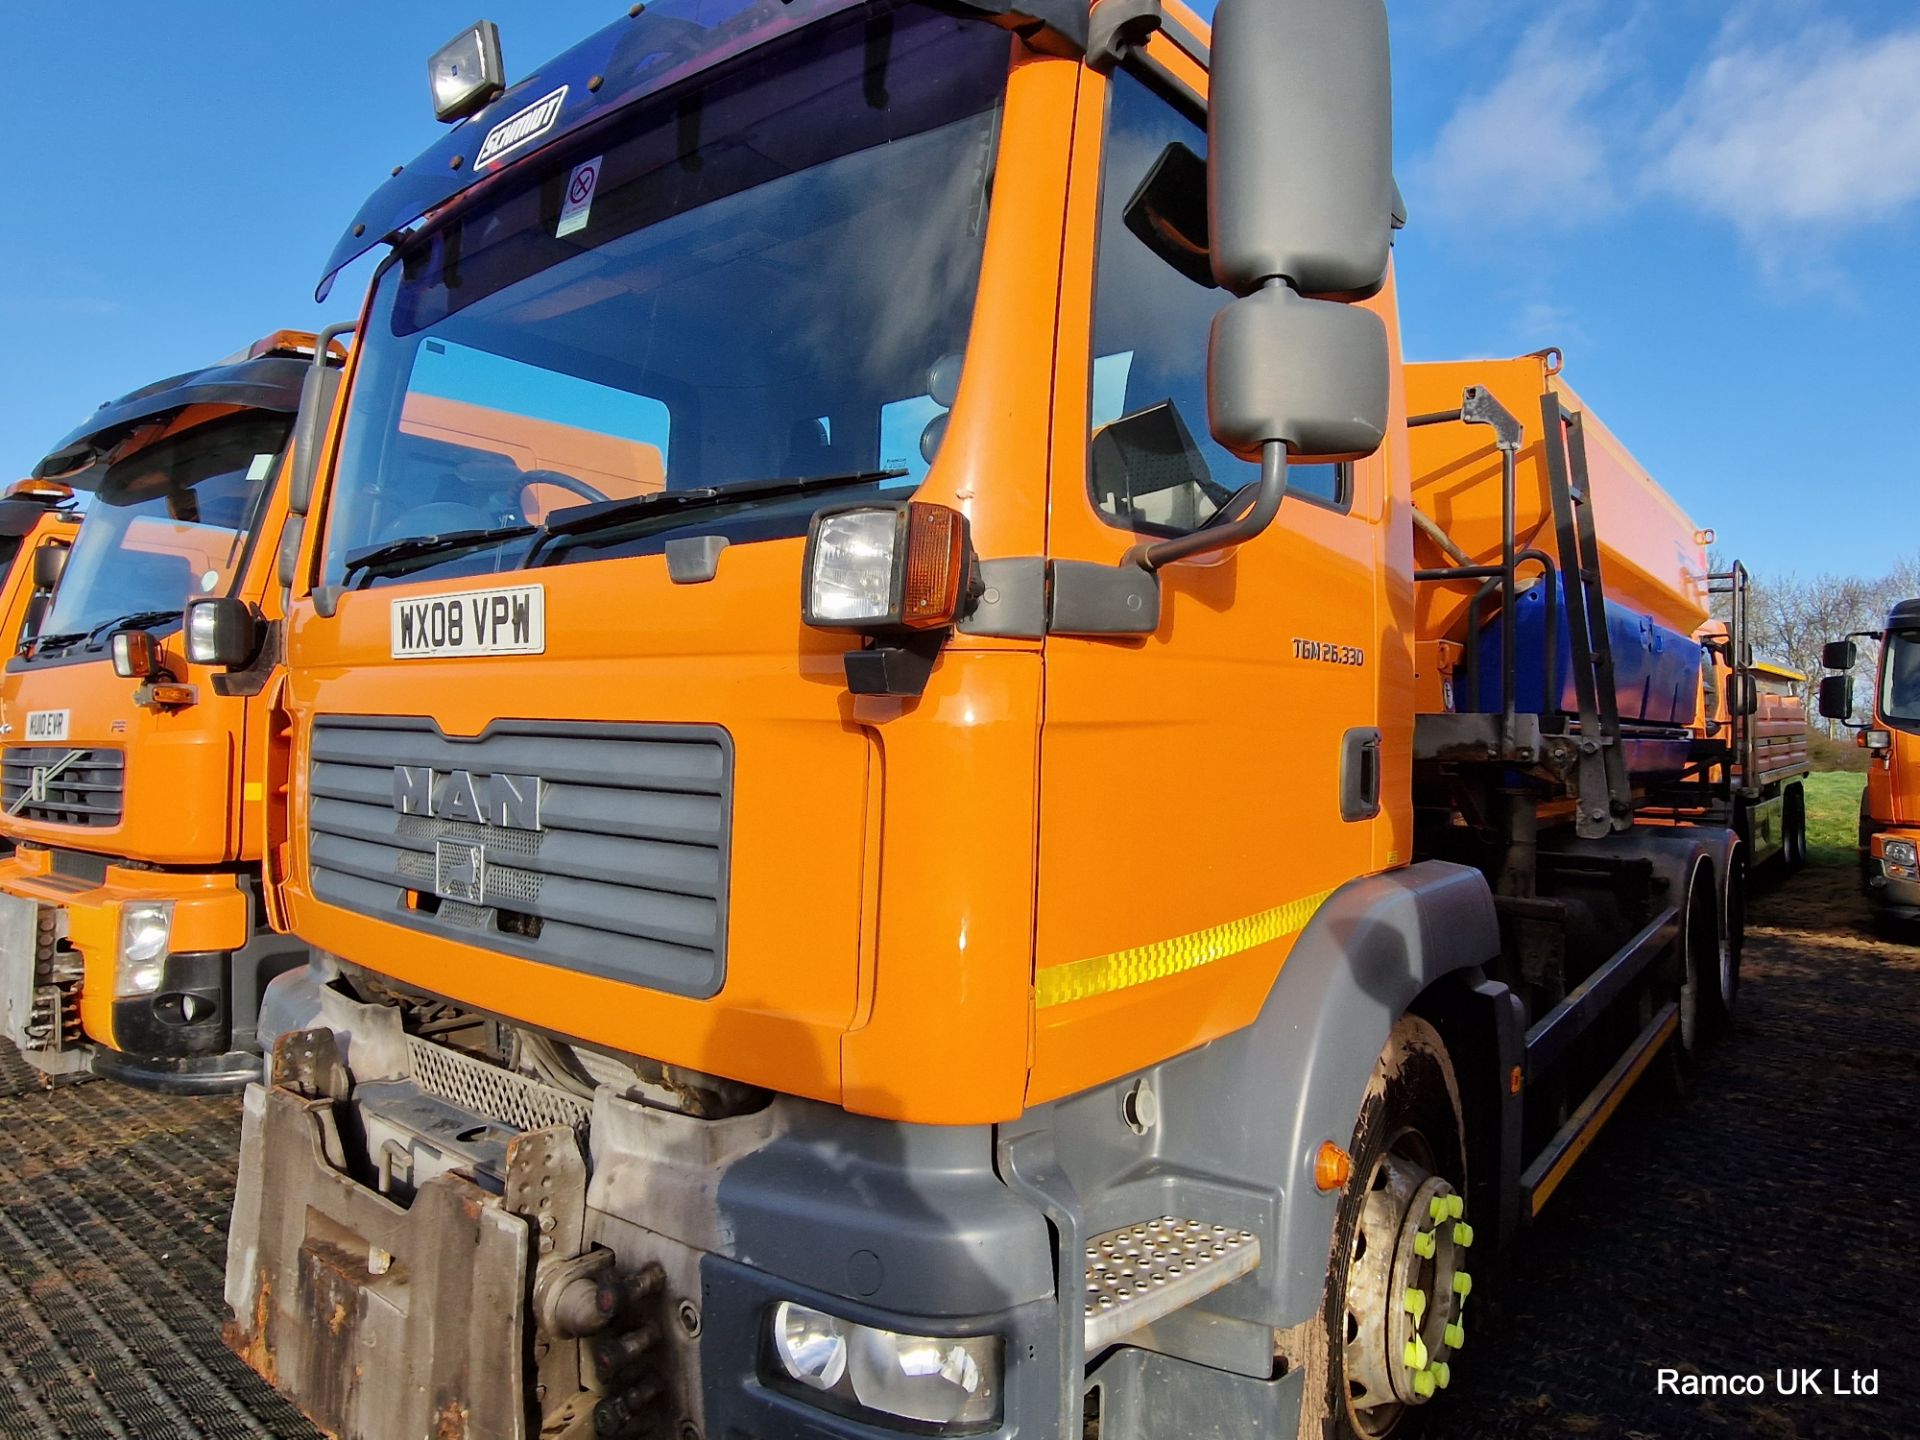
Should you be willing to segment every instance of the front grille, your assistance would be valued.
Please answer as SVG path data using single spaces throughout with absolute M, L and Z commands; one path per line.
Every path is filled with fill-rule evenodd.
M 424 1091 L 481 1115 L 525 1132 L 561 1125 L 585 1135 L 591 1118 L 591 1103 L 519 1074 L 454 1051 L 425 1039 L 409 1036 L 407 1043 L 413 1081 Z
M 118 826 L 122 818 L 125 777 L 125 752 L 109 749 L 78 749 L 57 745 L 8 747 L 0 757 L 0 805 L 11 815 L 39 822 L 99 828 Z
M 425 719 L 322 717 L 313 725 L 311 765 L 310 882 L 318 899 L 407 927 L 574 970 L 701 998 L 717 993 L 724 977 L 732 761 L 729 737 L 717 727 L 499 722 L 477 739 L 451 739 Z M 488 806 L 497 775 L 515 777 L 520 805 L 512 812 Z M 474 814 L 475 796 L 494 823 Z

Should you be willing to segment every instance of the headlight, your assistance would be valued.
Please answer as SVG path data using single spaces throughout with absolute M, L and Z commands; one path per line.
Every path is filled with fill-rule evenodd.
M 792 1302 L 782 1302 L 770 1313 L 771 1347 L 776 1365 L 785 1377 L 831 1397 L 854 1409 L 958 1431 L 992 1427 L 998 1420 L 1002 1344 L 997 1336 L 942 1338 L 915 1336 L 856 1324 Z
M 122 995 L 153 994 L 159 987 L 169 946 L 172 911 L 172 902 L 137 902 L 121 906 L 118 950 L 116 961 L 116 993 Z
M 812 521 L 805 561 L 802 617 L 809 626 L 860 630 L 931 629 L 953 622 L 970 579 L 971 557 L 966 518 L 957 511 L 920 501 L 819 512 Z
M 1912 841 L 1893 839 L 1883 842 L 1883 857 L 1888 863 L 1912 869 L 1920 858 L 1920 848 Z

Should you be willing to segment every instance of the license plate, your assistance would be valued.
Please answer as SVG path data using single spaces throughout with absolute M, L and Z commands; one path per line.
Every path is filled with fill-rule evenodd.
M 27 741 L 59 742 L 69 739 L 71 711 L 66 709 L 59 710 L 31 711 L 27 714 L 25 724 L 25 737 Z
M 428 597 L 393 599 L 390 607 L 391 653 L 394 658 L 463 657 L 544 653 L 544 586 L 529 585 L 442 594 Z

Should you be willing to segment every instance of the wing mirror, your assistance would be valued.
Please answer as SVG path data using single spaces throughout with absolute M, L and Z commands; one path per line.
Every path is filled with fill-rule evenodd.
M 57 587 L 68 559 L 69 547 L 61 544 L 43 543 L 36 549 L 33 558 L 33 584 L 38 591 L 50 591 Z
M 1853 712 L 1853 680 L 1850 675 L 1840 674 L 1824 677 L 1820 683 L 1818 701 L 1818 709 L 1821 717 L 1845 722 L 1851 720 Z
M 1280 441 L 1297 457 L 1352 460 L 1373 453 L 1384 439 L 1389 387 L 1387 335 L 1379 317 L 1346 303 L 1377 294 L 1387 275 L 1397 194 L 1392 172 L 1392 108 L 1387 20 L 1384 0 L 1221 0 L 1214 20 L 1209 125 L 1209 230 L 1214 279 L 1236 297 L 1215 320 L 1209 365 L 1211 426 L 1220 443 L 1247 456 Z
M 1829 670 L 1850 671 L 1856 666 L 1858 658 L 1857 646 L 1853 640 L 1843 640 L 1824 644 L 1822 652 L 1822 665 Z
M 1252 539 L 1269 525 L 1285 496 L 1288 459 L 1354 460 L 1376 452 L 1385 437 L 1390 386 L 1389 343 L 1380 318 L 1352 303 L 1377 293 L 1385 281 L 1398 202 L 1392 167 L 1390 67 L 1385 0 L 1221 0 L 1214 17 L 1209 104 L 1208 229 L 1213 279 L 1236 298 L 1216 315 L 1208 348 L 1209 427 L 1222 446 L 1262 464 L 1261 484 L 1252 505 L 1234 521 L 1136 549 L 1129 557 L 1149 569 Z

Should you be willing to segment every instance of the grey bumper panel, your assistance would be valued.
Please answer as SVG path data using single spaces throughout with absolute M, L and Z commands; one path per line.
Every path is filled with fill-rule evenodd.
M 342 1440 L 371 1440 L 394 1435 L 469 1435 L 521 1440 L 527 1431 L 522 1368 L 529 1261 L 528 1223 L 463 1175 L 447 1173 L 421 1184 L 409 1210 L 360 1185 L 335 1166 L 341 1152 L 328 1100 L 305 1101 L 289 1090 L 253 1085 L 245 1093 L 239 1184 L 230 1234 L 225 1292 L 232 1315 L 223 1332 L 229 1346 L 324 1430 Z

